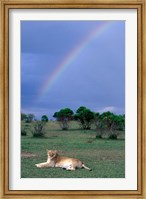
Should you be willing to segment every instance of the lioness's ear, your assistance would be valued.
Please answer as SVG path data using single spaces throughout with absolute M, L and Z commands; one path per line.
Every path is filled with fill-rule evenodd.
M 58 151 L 56 150 L 53 152 L 56 154 L 58 154 Z

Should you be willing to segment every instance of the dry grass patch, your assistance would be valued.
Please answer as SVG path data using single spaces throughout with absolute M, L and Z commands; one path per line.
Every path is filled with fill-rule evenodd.
M 27 158 L 36 157 L 38 155 L 28 152 L 22 152 L 21 155 L 22 158 Z

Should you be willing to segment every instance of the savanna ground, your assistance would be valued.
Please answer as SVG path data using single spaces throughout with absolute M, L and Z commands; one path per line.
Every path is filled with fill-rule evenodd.
M 57 122 L 55 121 L 49 121 L 47 124 L 47 132 L 44 138 L 33 138 L 31 132 L 31 123 L 27 125 L 27 136 L 21 136 L 21 177 L 24 178 L 125 178 L 125 141 L 122 137 L 123 132 L 122 131 L 121 136 L 118 140 L 104 139 L 96 138 L 96 131 L 92 129 L 90 130 L 81 130 L 76 122 L 70 122 L 70 130 L 66 131 L 61 130 Z M 53 150 L 58 150 L 59 154 L 65 156 L 77 158 L 84 162 L 86 166 L 92 168 L 92 172 L 84 169 L 78 169 L 74 171 L 67 171 L 60 168 L 37 168 L 35 165 L 36 163 L 45 162 L 47 157 L 46 149 Z M 21 124 L 24 125 L 24 123 Z

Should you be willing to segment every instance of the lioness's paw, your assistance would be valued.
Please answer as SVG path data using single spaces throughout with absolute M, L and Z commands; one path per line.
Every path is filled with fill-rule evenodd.
M 39 164 L 35 164 L 35 166 L 40 168 L 42 166 Z

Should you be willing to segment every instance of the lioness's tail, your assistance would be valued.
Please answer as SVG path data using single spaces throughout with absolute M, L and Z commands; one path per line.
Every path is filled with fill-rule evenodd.
M 89 168 L 83 164 L 82 163 L 82 167 L 90 171 L 93 170 Z

